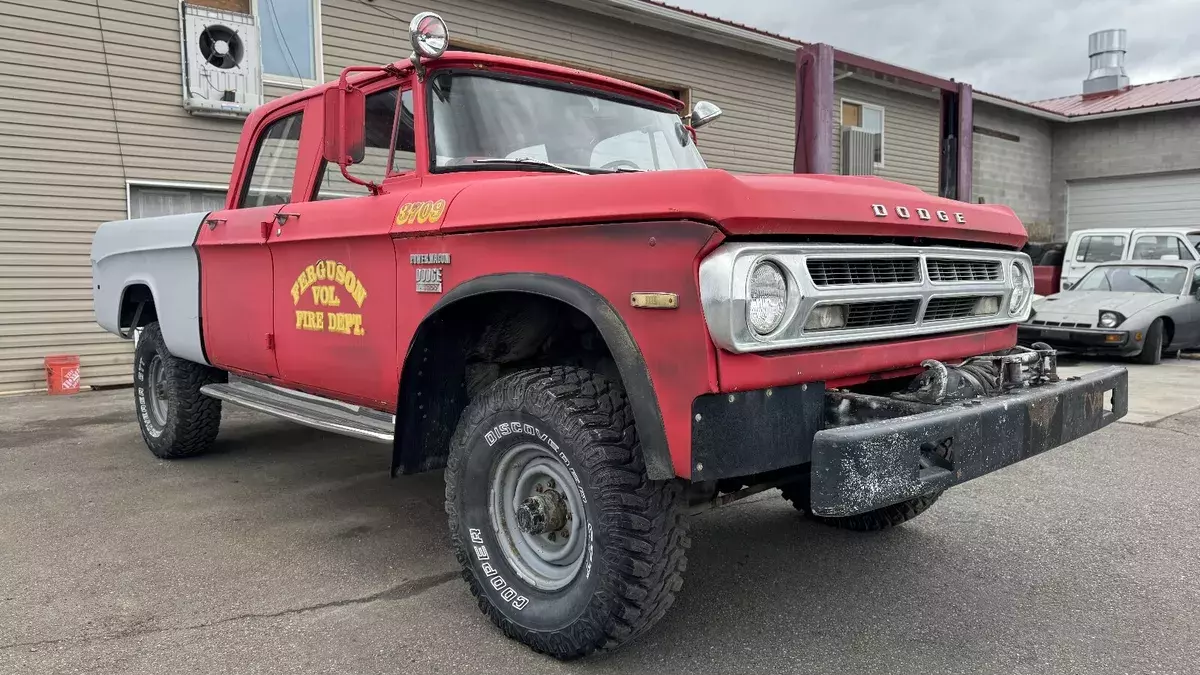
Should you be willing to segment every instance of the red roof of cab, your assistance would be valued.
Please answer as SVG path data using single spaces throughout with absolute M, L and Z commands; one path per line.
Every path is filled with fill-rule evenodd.
M 1200 101 L 1200 74 L 1176 79 L 1131 86 L 1125 90 L 1109 94 L 1091 95 L 1087 96 L 1075 95 L 1037 101 L 1027 104 L 1034 107 L 1071 117 L 1159 107 L 1168 105 Z
M 681 112 L 684 104 L 679 100 L 655 90 L 628 82 L 582 70 L 531 60 L 475 52 L 447 51 L 440 58 L 423 60 L 428 68 L 464 67 L 479 68 L 486 70 L 526 73 L 581 85 L 600 90 L 636 97 L 650 103 Z M 256 108 L 247 119 L 248 124 L 276 109 L 293 102 L 322 94 L 326 90 L 337 85 L 338 78 L 322 84 L 281 97 Z M 383 72 L 358 72 L 348 75 L 349 82 L 365 82 L 383 76 Z M 402 71 L 411 69 L 412 63 L 406 59 L 391 63 L 392 67 Z

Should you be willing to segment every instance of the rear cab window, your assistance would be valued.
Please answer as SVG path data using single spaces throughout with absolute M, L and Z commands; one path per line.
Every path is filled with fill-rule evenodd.
M 1090 263 L 1097 263 L 1117 261 L 1122 259 L 1127 239 L 1125 235 L 1088 235 L 1081 238 L 1075 253 L 1075 262 Z
M 1136 238 L 1131 255 L 1132 260 L 1194 260 L 1195 258 L 1188 244 L 1178 236 L 1173 234 L 1162 234 L 1160 235 L 1140 235 Z
M 297 169 L 303 113 L 295 112 L 270 123 L 259 137 L 249 171 L 243 184 L 243 188 L 237 208 L 248 208 L 288 204 L 291 200 L 291 193 Z

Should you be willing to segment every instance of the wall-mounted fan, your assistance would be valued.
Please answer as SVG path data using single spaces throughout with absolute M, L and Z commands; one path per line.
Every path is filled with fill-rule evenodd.
M 218 24 L 214 24 L 205 27 L 199 37 L 199 47 L 201 54 L 210 65 L 222 69 L 230 69 L 239 66 L 244 56 L 245 49 L 242 41 L 237 32 L 226 26 Z

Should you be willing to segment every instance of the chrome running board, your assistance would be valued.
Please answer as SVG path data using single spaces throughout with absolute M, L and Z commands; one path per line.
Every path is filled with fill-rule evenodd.
M 395 421 L 394 415 L 359 406 L 243 378 L 231 377 L 229 382 L 205 385 L 199 390 L 205 395 L 314 428 L 364 440 L 389 444 L 393 442 Z

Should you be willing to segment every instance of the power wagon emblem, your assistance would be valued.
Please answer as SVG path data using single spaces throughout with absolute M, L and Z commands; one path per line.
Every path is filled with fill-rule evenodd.
M 367 295 L 367 291 L 355 273 L 343 264 L 333 260 L 320 260 L 301 271 L 291 289 L 291 294 L 295 307 L 296 330 L 326 332 L 360 336 L 365 335 L 362 313 L 337 311 L 353 304 L 353 308 L 361 309 Z M 312 304 L 314 309 L 299 309 L 302 300 Z M 343 294 L 347 302 L 343 306 Z
M 409 202 L 401 205 L 397 212 L 394 223 L 397 226 L 410 225 L 414 223 L 437 223 L 442 217 L 445 211 L 446 203 L 444 199 L 433 201 Z

